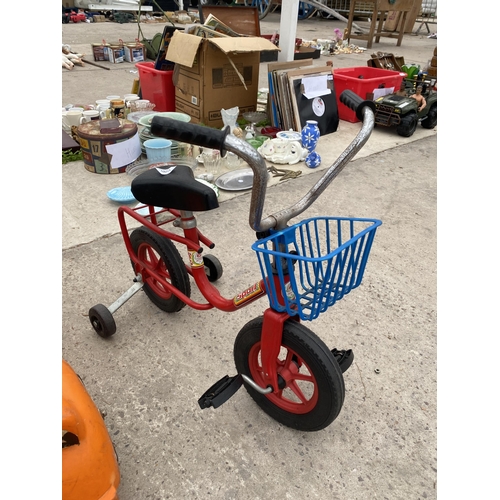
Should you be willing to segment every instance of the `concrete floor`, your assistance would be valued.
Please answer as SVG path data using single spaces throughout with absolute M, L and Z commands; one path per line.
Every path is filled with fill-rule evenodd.
M 305 324 L 331 348 L 353 348 L 356 360 L 345 374 L 346 398 L 339 416 L 327 429 L 313 433 L 298 432 L 279 424 L 258 408 L 243 388 L 219 409 L 200 410 L 196 401 L 209 386 L 224 375 L 235 373 L 232 351 L 235 337 L 244 324 L 262 313 L 267 304 L 261 300 L 231 315 L 216 310 L 198 311 L 186 308 L 172 316 L 158 310 L 141 291 L 116 312 L 117 333 L 106 341 L 95 334 L 88 320 L 88 308 L 98 303 L 109 305 L 131 285 L 133 274 L 118 228 L 115 204 L 105 197 L 110 188 L 131 183 L 127 174 L 102 176 L 86 171 L 80 161 L 62 165 L 62 355 L 80 375 L 97 406 L 107 412 L 106 422 L 119 456 L 121 475 L 120 500 L 182 498 L 252 499 L 296 498 L 358 500 L 377 498 L 413 500 L 436 498 L 437 457 L 436 426 L 436 224 L 437 128 L 429 131 L 420 127 L 409 140 L 398 136 L 394 130 L 376 128 L 364 149 L 303 216 L 338 215 L 378 218 L 384 222 L 377 233 L 363 284 L 312 323 Z M 222 295 L 230 297 L 259 279 L 258 264 L 250 248 L 255 236 L 248 224 L 249 192 L 221 195 L 219 209 L 199 214 L 198 227 L 217 243 L 213 252 L 225 267 L 218 287 Z M 62 72 L 62 104 L 94 101 L 104 95 L 129 93 L 135 73 L 131 65 L 115 65 L 109 71 L 90 66 Z M 264 213 L 272 213 L 300 198 L 350 142 L 360 125 L 342 121 L 337 132 L 321 138 L 318 149 L 324 161 L 318 170 L 302 168 L 303 176 L 285 183 L 270 183 Z M 135 38 L 137 25 L 108 23 L 62 25 L 62 41 L 87 54 L 93 41 Z M 406 34 L 400 48 L 394 40 L 385 40 L 373 49 L 404 56 L 406 61 L 426 65 L 438 40 Z M 327 38 L 342 22 L 317 18 L 299 22 L 297 36 Z M 321 56 L 316 65 L 332 59 L 334 67 L 365 66 L 369 51 L 364 54 Z M 261 33 L 271 33 L 280 23 L 275 13 L 261 22 Z M 143 25 L 146 37 L 163 30 L 161 25 Z M 261 65 L 261 79 L 267 69 Z

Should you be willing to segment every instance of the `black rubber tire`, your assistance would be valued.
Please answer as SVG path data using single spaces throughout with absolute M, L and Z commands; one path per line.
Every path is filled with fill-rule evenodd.
M 98 335 L 104 338 L 107 338 L 113 335 L 116 331 L 116 324 L 112 314 L 107 307 L 102 304 L 98 304 L 89 309 L 89 319 L 92 326 Z
M 153 268 L 160 272 L 163 278 L 188 297 L 190 297 L 191 289 L 189 278 L 185 265 L 177 249 L 170 240 L 162 237 L 146 227 L 141 227 L 134 230 L 130 236 L 131 244 L 134 252 L 139 259 L 146 267 Z M 145 279 L 143 290 L 152 302 L 163 311 L 171 313 L 180 311 L 186 304 L 163 287 L 162 283 L 150 277 Z M 138 268 L 133 270 L 137 274 Z
M 223 273 L 223 269 L 222 265 L 219 260 L 214 256 L 210 254 L 203 255 L 203 261 L 205 268 L 205 272 L 210 282 L 216 282 L 221 277 Z
M 418 118 L 416 113 L 411 112 L 401 118 L 401 121 L 397 128 L 397 132 L 400 136 L 407 137 L 411 137 L 415 131 L 417 127 L 418 123 Z
M 309 373 L 309 381 L 299 380 L 299 386 L 305 399 L 302 403 L 290 387 L 286 387 L 278 394 L 261 394 L 244 382 L 244 384 L 249 394 L 267 414 L 282 424 L 301 431 L 318 431 L 330 425 L 339 414 L 343 404 L 345 395 L 344 379 L 340 368 L 332 353 L 320 338 L 302 324 L 291 319 L 284 323 L 281 354 L 278 361 L 280 373 L 289 373 L 299 370 L 302 375 Z M 237 335 L 234 345 L 234 358 L 238 373 L 246 375 L 263 388 L 264 383 L 260 373 L 260 345 L 263 317 L 258 317 L 246 324 Z M 285 384 L 285 379 L 280 374 L 281 382 Z M 286 358 L 282 359 L 286 352 Z
M 437 105 L 436 103 L 432 105 L 427 114 L 427 116 L 421 123 L 423 128 L 430 129 L 434 128 L 437 124 Z

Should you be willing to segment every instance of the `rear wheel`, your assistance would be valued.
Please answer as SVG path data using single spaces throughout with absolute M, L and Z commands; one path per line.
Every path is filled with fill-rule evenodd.
M 433 104 L 429 110 L 427 114 L 427 116 L 421 123 L 423 128 L 430 129 L 434 128 L 437 124 L 437 104 Z
M 246 388 L 250 395 L 267 414 L 279 422 L 289 427 L 303 431 L 316 431 L 325 428 L 338 416 L 344 401 L 345 390 L 342 372 L 334 356 L 324 343 L 311 331 L 296 321 L 288 320 L 284 325 L 280 353 L 276 361 L 280 391 L 265 395 L 261 394 L 245 383 Z M 262 388 L 266 386 L 261 360 L 261 337 L 263 318 L 259 317 L 246 324 L 239 333 L 234 343 L 234 358 L 238 373 L 247 375 Z
M 142 264 L 147 270 L 154 271 L 160 275 L 160 279 L 150 276 L 143 277 L 145 293 L 156 306 L 166 312 L 179 312 L 186 304 L 169 291 L 164 283 L 169 283 L 189 298 L 191 290 L 189 279 L 184 263 L 178 251 L 171 241 L 160 236 L 148 228 L 142 227 L 131 232 L 130 239 L 133 250 Z M 136 273 L 141 271 L 133 266 Z
M 417 113 L 411 112 L 401 118 L 401 121 L 397 128 L 397 132 L 400 136 L 407 137 L 412 136 L 416 129 L 418 122 Z

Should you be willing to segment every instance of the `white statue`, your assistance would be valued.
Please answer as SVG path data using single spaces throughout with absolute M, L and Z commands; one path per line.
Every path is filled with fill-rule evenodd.
M 292 165 L 304 161 L 308 153 L 307 149 L 302 147 L 301 143 L 297 141 L 291 141 L 277 138 L 275 139 L 268 139 L 258 148 L 258 152 L 268 161 L 279 164 L 288 164 Z

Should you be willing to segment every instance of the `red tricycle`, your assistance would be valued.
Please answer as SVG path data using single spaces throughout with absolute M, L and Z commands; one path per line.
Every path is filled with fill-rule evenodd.
M 257 255 L 262 276 L 252 285 L 231 298 L 222 297 L 215 285 L 223 271 L 220 261 L 202 248 L 214 249 L 214 243 L 199 230 L 194 212 L 211 210 L 219 206 L 215 190 L 196 180 L 190 166 L 164 164 L 148 170 L 134 178 L 131 185 L 133 195 L 143 205 L 133 208 L 122 206 L 118 209 L 119 224 L 135 273 L 133 286 L 109 307 L 99 304 L 90 309 L 89 316 L 93 328 L 101 337 L 109 337 L 117 331 L 113 313 L 142 288 L 156 306 L 168 313 L 178 312 L 186 305 L 199 310 L 216 308 L 226 312 L 233 312 L 265 296 L 269 299 L 269 306 L 260 317 L 250 320 L 237 334 L 234 345 L 234 358 L 237 375 L 224 377 L 212 386 L 198 401 L 201 408 L 218 407 L 232 396 L 242 384 L 260 407 L 278 422 L 301 431 L 314 431 L 324 429 L 337 417 L 343 404 L 345 391 L 343 374 L 353 361 L 352 350 L 331 349 L 301 322 L 313 320 L 361 283 L 379 220 L 330 216 L 309 218 L 289 227 L 288 222 L 308 208 L 366 143 L 374 127 L 373 101 L 364 101 L 348 89 L 340 97 L 340 101 L 357 112 L 363 126 L 354 140 L 303 198 L 290 207 L 262 219 L 268 176 L 266 162 L 251 145 L 227 132 L 157 116 L 152 118 L 151 131 L 154 135 L 236 154 L 253 169 L 253 178 L 249 223 L 258 238 L 252 246 Z M 202 303 L 191 298 L 191 278 L 204 298 Z M 142 225 L 130 232 L 126 222 L 132 218 Z M 187 255 L 186 263 L 173 243 L 186 247 Z

